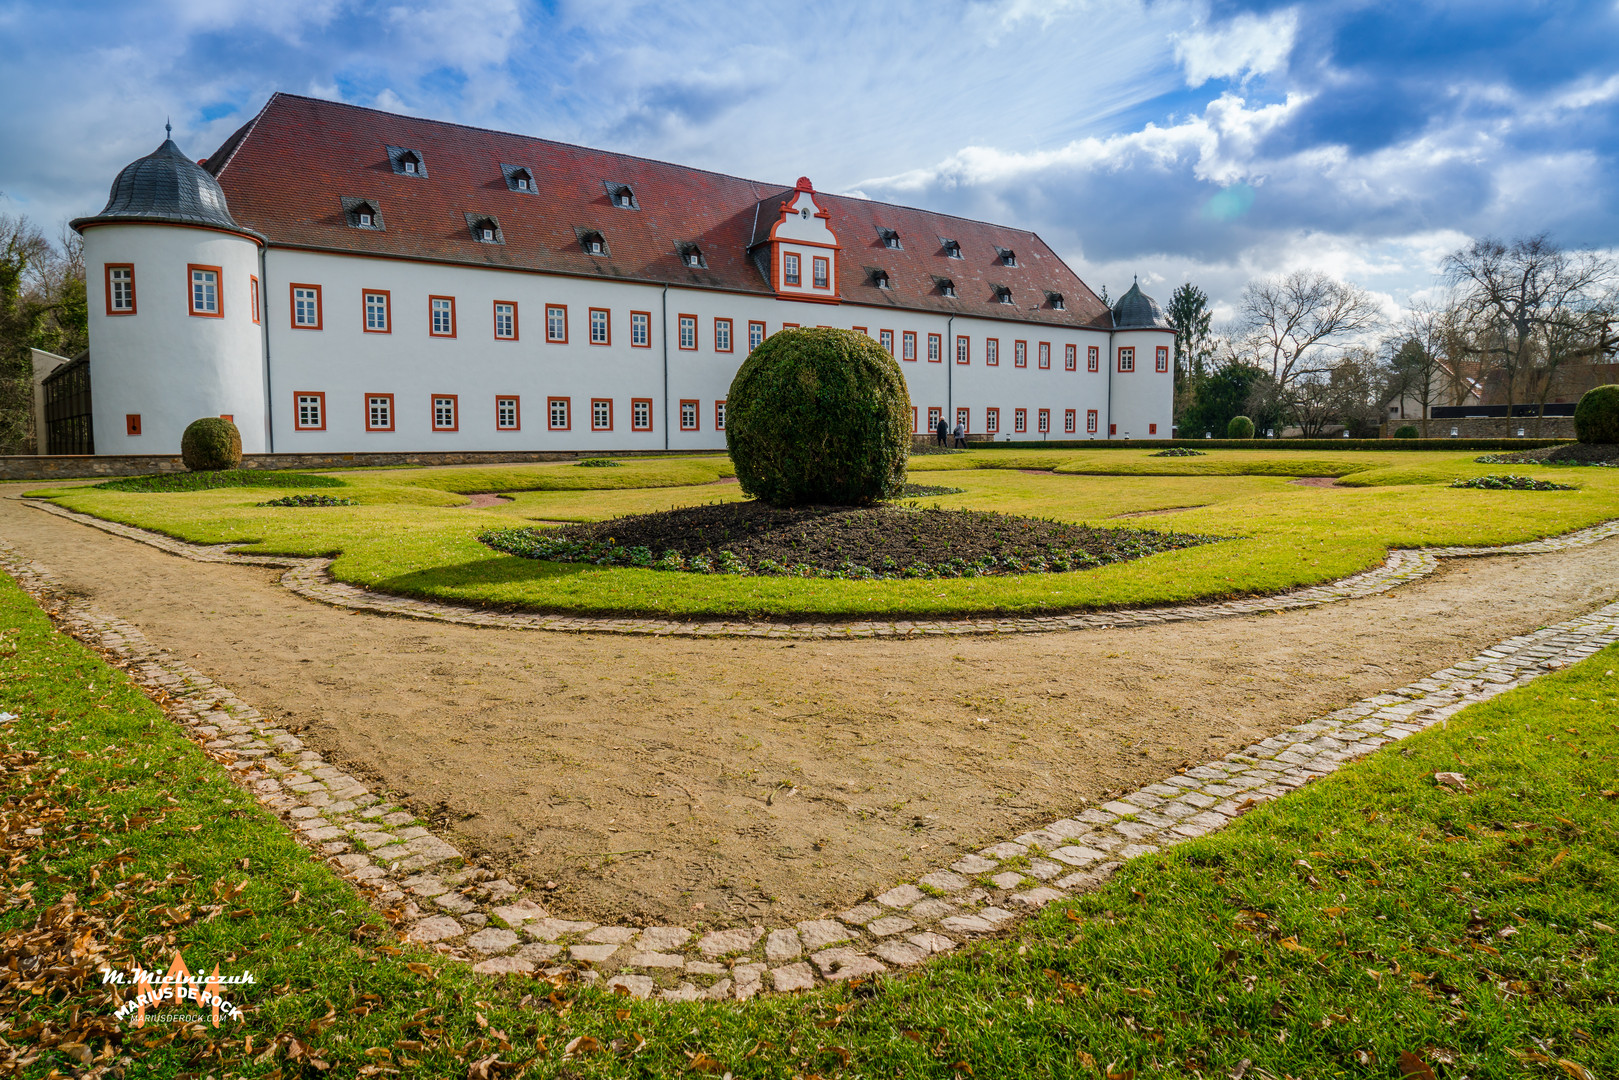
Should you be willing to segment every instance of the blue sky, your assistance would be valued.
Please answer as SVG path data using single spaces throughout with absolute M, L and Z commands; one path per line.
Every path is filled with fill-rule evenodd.
M 851 4 L 647 3 L 634 0 L 176 0 L 117 4 L 0 0 L 0 209 L 27 213 L 47 226 L 100 208 L 117 168 L 156 147 L 167 115 L 185 151 L 204 157 L 278 89 L 606 147 L 777 182 L 808 174 L 821 187 L 1034 228 L 1092 284 L 1120 293 L 1135 273 L 1161 300 L 1182 279 L 1203 284 L 1226 314 L 1248 277 L 1305 267 L 1325 270 L 1377 291 L 1391 307 L 1430 288 L 1440 258 L 1472 235 L 1548 231 L 1568 245 L 1619 248 L 1619 0 L 1281 3 L 1204 0 L 863 0 Z

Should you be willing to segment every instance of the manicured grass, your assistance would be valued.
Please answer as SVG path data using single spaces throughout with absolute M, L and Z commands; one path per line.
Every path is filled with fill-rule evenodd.
M 964 493 L 918 500 L 919 505 L 1001 512 L 1093 524 L 1133 524 L 1118 515 L 1188 508 L 1142 521 L 1143 526 L 1233 539 L 1102 569 L 981 580 L 864 582 L 675 574 L 650 570 L 542 563 L 499 554 L 476 541 L 480 532 L 529 520 L 580 521 L 742 498 L 738 485 L 718 482 L 729 465 L 721 458 L 632 459 L 619 469 L 584 469 L 571 464 L 469 469 L 366 470 L 341 474 L 357 507 L 305 510 L 293 515 L 255 507 L 266 497 L 249 489 L 160 496 L 77 488 L 48 492 L 64 506 L 202 543 L 240 542 L 247 551 L 296 555 L 337 554 L 332 573 L 342 580 L 381 590 L 534 610 L 686 616 L 924 617 L 992 613 L 1032 614 L 1264 594 L 1335 579 L 1379 564 L 1391 547 L 1506 544 L 1569 531 L 1615 517 L 1619 474 L 1610 470 L 1569 471 L 1577 491 L 1532 493 L 1450 489 L 1453 479 L 1490 473 L 1471 453 L 1218 451 L 1196 458 L 1152 458 L 1152 450 L 995 452 L 915 458 L 915 477 L 946 479 Z M 484 510 L 470 510 L 453 490 L 515 492 L 513 502 Z M 1300 487 L 1287 477 L 1337 475 L 1344 487 Z
M 192 472 L 178 472 L 119 478 L 103 482 L 95 486 L 102 490 L 149 493 L 192 492 L 219 488 L 268 487 L 287 487 L 310 488 L 343 486 L 343 481 L 327 476 L 282 471 L 233 469 Z
M 8 818 L 3 962 L 22 961 L 16 931 L 39 925 L 46 970 L 25 982 L 0 967 L 6 1043 L 31 1059 L 15 1071 L 31 1078 L 77 1072 L 75 1055 L 130 1057 L 125 1076 L 358 1076 L 460 1077 L 491 1056 L 528 1065 L 528 1076 L 926 1077 L 1093 1078 L 1101 1076 L 1402 1077 L 1418 1056 L 1440 1076 L 1608 1077 L 1619 1062 L 1619 832 L 1613 824 L 1619 761 L 1619 648 L 1512 692 L 1242 818 L 1223 832 L 1131 863 L 1101 891 L 1048 909 L 1009 939 L 971 945 L 909 976 L 742 1004 L 666 1006 L 513 976 L 489 980 L 394 943 L 350 889 L 307 855 L 114 670 L 54 630 L 8 579 L 0 579 L 0 708 L 19 715 L 0 727 L 0 778 Z M 252 971 L 258 982 L 229 994 L 249 1015 L 222 1028 L 112 1028 L 94 974 L 53 962 L 76 942 L 81 956 L 162 968 L 177 947 L 192 970 Z M 1465 773 L 1466 793 L 1435 784 L 1434 772 Z M 564 1048 L 581 1037 L 600 1047 L 563 1062 Z M 59 902 L 78 898 L 66 923 Z M 224 903 L 216 885 L 241 892 Z

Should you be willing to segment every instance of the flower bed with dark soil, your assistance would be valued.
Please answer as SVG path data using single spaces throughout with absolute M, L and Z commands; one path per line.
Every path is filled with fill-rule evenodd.
M 1619 444 L 1601 444 L 1570 443 L 1511 453 L 1486 454 L 1475 459 L 1478 463 L 1493 464 L 1528 464 L 1619 467 Z
M 1490 490 L 1539 491 L 1569 491 L 1578 489 L 1572 486 L 1515 474 L 1491 474 L 1482 476 L 1464 479 L 1458 478 L 1448 486 L 1455 488 L 1469 488 Z
M 693 572 L 865 579 L 967 577 L 1077 570 L 1135 559 L 1160 552 L 1212 542 L 1215 538 L 1151 530 L 1111 529 L 977 511 L 916 510 L 887 506 L 859 508 L 818 506 L 783 509 L 750 501 L 686 508 L 553 529 L 522 528 L 484 533 L 480 540 L 494 549 L 527 558 Z

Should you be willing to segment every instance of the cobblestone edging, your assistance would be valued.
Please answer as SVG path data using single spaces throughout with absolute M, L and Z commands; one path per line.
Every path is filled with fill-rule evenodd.
M 25 505 L 195 561 L 286 568 L 281 584 L 304 598 L 351 610 L 501 629 L 609 633 L 700 638 L 767 638 L 778 639 L 889 638 L 1025 633 L 1132 627 L 1187 620 L 1203 620 L 1306 608 L 1378 594 L 1432 573 L 1442 558 L 1539 554 L 1584 547 L 1619 534 L 1619 519 L 1552 538 L 1499 547 L 1454 547 L 1391 551 L 1382 566 L 1332 582 L 1273 595 L 1239 600 L 1036 617 L 993 617 L 927 620 L 828 622 L 670 620 L 629 616 L 552 615 L 485 611 L 468 605 L 372 592 L 332 579 L 329 558 L 232 554 L 240 544 L 202 545 L 69 510 L 43 500 L 24 499 Z
M 48 571 L 0 541 L 0 563 L 67 632 L 108 654 L 308 845 L 359 886 L 407 936 L 487 974 L 539 972 L 620 986 L 633 995 L 673 1001 L 739 999 L 913 967 L 974 938 L 1012 927 L 1022 915 L 1106 881 L 1123 862 L 1216 831 L 1251 807 L 1278 797 L 1367 753 L 1445 720 L 1459 710 L 1586 657 L 1619 639 L 1619 604 L 1500 643 L 1475 657 L 1077 814 L 996 844 L 892 888 L 836 916 L 772 928 L 759 925 L 700 933 L 682 926 L 629 927 L 560 918 L 511 882 L 473 865 L 406 810 L 371 791 L 188 664 L 152 646 L 135 627 L 67 595 Z

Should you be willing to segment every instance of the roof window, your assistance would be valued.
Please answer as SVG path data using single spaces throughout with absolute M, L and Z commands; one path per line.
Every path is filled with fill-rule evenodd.
M 896 230 L 885 228 L 879 228 L 878 233 L 885 247 L 891 250 L 902 250 L 902 246 L 899 234 Z
M 508 189 L 514 192 L 532 194 L 536 192 L 536 184 L 532 170 L 521 165 L 502 164 L 500 167 Z
M 427 169 L 424 157 L 420 151 L 410 148 L 389 146 L 386 147 L 393 173 L 397 175 L 427 177 Z
M 1015 267 L 1019 264 L 1014 250 L 996 247 L 996 251 L 1002 265 L 1009 267 Z
M 375 201 L 366 198 L 345 196 L 340 198 L 345 220 L 348 227 L 381 231 L 384 227 L 382 216 Z
M 946 257 L 957 259 L 963 258 L 959 242 L 957 240 L 945 238 L 940 238 L 943 251 Z
M 608 193 L 611 204 L 619 208 L 639 210 L 640 206 L 632 188 L 625 184 L 609 181 L 604 181 L 604 185 Z
M 684 265 L 690 268 L 706 268 L 706 260 L 699 246 L 694 243 L 686 242 L 677 242 L 676 248 Z
M 957 296 L 955 285 L 951 279 L 943 278 L 936 278 L 936 284 L 942 296 L 953 298 Z
M 576 234 L 582 247 L 587 254 L 604 257 L 609 255 L 609 250 L 604 237 L 600 231 L 586 228 L 576 228 Z
M 879 269 L 872 272 L 872 282 L 876 288 L 887 291 L 890 287 L 890 281 L 889 274 L 884 270 Z
M 1009 305 L 1013 304 L 1012 292 L 1010 288 L 1005 286 L 996 286 L 995 289 L 997 300 L 1000 304 Z
M 1050 306 L 1055 310 L 1066 310 L 1064 297 L 1061 293 L 1055 292 L 1048 292 L 1047 296 Z
M 481 243 L 504 244 L 504 239 L 498 219 L 493 216 L 466 214 L 466 220 L 474 239 Z

